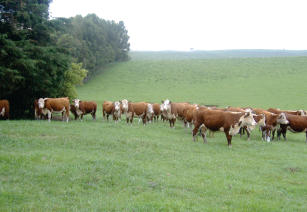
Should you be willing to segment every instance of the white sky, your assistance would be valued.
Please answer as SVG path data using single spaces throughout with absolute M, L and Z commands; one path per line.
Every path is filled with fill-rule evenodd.
M 130 37 L 131 50 L 188 50 L 192 48 L 199 50 L 240 49 L 307 49 L 307 0 L 85 0 L 53 0 L 50 6 L 50 15 L 53 17 L 70 17 L 79 14 L 84 16 L 90 13 L 95 13 L 101 18 L 109 20 L 124 21 L 127 30 Z

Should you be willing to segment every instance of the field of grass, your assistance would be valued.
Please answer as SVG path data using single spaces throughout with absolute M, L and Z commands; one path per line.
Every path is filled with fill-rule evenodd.
M 163 99 L 168 98 L 174 101 L 186 101 L 223 106 L 279 107 L 283 109 L 306 109 L 305 79 L 307 79 L 307 57 L 263 58 L 205 59 L 199 58 L 187 59 L 157 58 L 153 60 L 144 58 L 113 65 L 102 71 L 97 77 L 78 89 L 79 99 L 94 100 L 99 103 L 98 120 L 93 122 L 88 116 L 84 121 L 73 121 L 66 123 L 55 121 L 49 123 L 45 121 L 0 121 L 0 211 L 47 211 L 97 210 L 102 211 L 307 211 L 307 185 L 307 147 L 304 134 L 288 134 L 288 140 L 268 143 L 261 141 L 258 129 L 252 132 L 251 142 L 236 135 L 233 139 L 233 147 L 229 150 L 224 134 L 217 132 L 213 138 L 208 138 L 208 144 L 203 144 L 199 136 L 198 142 L 192 143 L 191 129 L 183 128 L 182 122 L 177 121 L 175 129 L 170 129 L 168 123 L 159 122 L 143 126 L 135 120 L 132 126 L 128 125 L 123 121 L 117 124 L 111 121 L 107 122 L 101 118 L 101 103 L 105 100 L 118 100 L 126 98 L 132 101 L 142 101 L 159 102 Z

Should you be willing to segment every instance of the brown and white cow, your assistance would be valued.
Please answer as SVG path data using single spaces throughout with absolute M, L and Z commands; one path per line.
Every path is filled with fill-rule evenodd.
M 193 119 L 194 115 L 199 108 L 200 107 L 196 104 L 192 104 L 194 105 L 189 105 L 186 107 L 185 108 L 183 112 L 184 120 L 183 118 L 184 122 L 184 126 L 188 127 L 189 129 L 190 125 L 192 125 L 194 120 Z
M 66 117 L 66 122 L 70 121 L 69 120 L 69 113 L 70 109 L 69 98 L 67 97 L 63 97 L 61 98 L 40 98 L 38 101 L 39 109 L 45 109 L 47 112 L 48 116 L 48 120 L 50 123 L 52 113 L 57 112 L 63 113 L 62 114 L 62 119 L 64 122 L 64 112 Z
M 70 111 L 74 116 L 74 117 L 76 121 L 79 117 L 78 113 L 77 115 L 77 110 L 74 104 L 70 104 Z
M 130 101 L 129 101 L 126 99 L 125 99 L 121 101 L 121 109 L 123 114 L 125 114 L 127 123 L 130 123 L 128 122 L 132 123 L 134 116 L 134 111 Z
M 209 110 L 198 110 L 194 124 L 193 134 L 193 140 L 195 141 L 196 134 L 198 131 L 199 127 L 202 127 L 202 136 L 205 143 L 207 142 L 206 135 L 206 130 L 217 131 L 223 131 L 225 134 L 228 142 L 228 146 L 231 147 L 232 136 L 236 135 L 239 131 L 241 127 L 246 126 L 255 126 L 256 124 L 252 113 L 248 112 L 231 112 L 225 111 L 213 110 L 207 109 Z
M 150 123 L 152 122 L 155 115 L 153 107 L 153 104 L 147 103 L 147 106 L 146 111 L 147 109 L 146 114 L 146 120 Z
M 105 118 L 106 117 L 108 121 L 109 114 L 110 115 L 112 115 L 115 122 L 119 121 L 121 118 L 121 105 L 119 101 L 112 102 L 110 101 L 104 101 L 103 106 L 103 118 Z
M 262 129 L 266 126 L 265 121 L 265 115 L 263 114 L 259 114 L 261 115 L 253 115 L 254 119 L 259 127 L 261 129 Z M 251 132 L 255 127 L 256 126 L 245 126 L 240 129 L 240 137 L 242 136 L 241 131 L 242 133 L 243 129 L 245 130 L 247 134 L 248 140 L 250 140 L 250 136 Z
M 9 105 L 9 101 L 5 99 L 1 100 L 0 101 L 0 118 L 3 119 L 9 119 L 9 109 L 10 109 Z
M 286 117 L 289 122 L 288 124 L 280 124 L 280 129 L 278 129 L 277 134 L 278 141 L 280 138 L 281 133 L 286 141 L 287 140 L 286 136 L 287 130 L 289 130 L 294 133 L 298 133 L 302 132 L 306 133 L 306 144 L 307 142 L 307 116 L 295 115 L 287 114 L 286 112 Z
M 271 140 L 271 136 L 272 132 L 276 130 L 279 124 L 287 124 L 288 122 L 285 113 L 275 114 L 270 112 L 263 109 L 257 108 L 253 108 L 253 113 L 254 111 L 257 115 L 264 114 L 265 116 L 265 127 L 263 127 L 261 128 L 262 132 L 262 139 L 268 141 L 266 142 L 270 142 Z
M 161 108 L 163 116 L 168 120 L 169 120 L 170 126 L 172 128 L 174 127 L 176 120 L 178 114 L 177 113 L 176 107 L 174 103 L 173 103 L 168 99 L 167 99 L 163 101 L 162 102 Z
M 142 118 L 143 122 L 144 126 L 146 123 L 146 121 L 148 105 L 146 102 L 132 102 L 131 105 L 133 109 L 134 113 L 135 116 L 139 117 L 139 123 Z M 151 106 L 151 108 L 151 114 L 153 111 Z
M 96 119 L 96 117 L 97 103 L 93 101 L 82 101 L 79 99 L 74 99 L 73 102 L 74 105 L 76 110 L 76 114 L 77 114 L 79 119 L 79 116 L 81 120 L 83 120 L 83 116 L 87 114 L 91 114 L 92 117 L 95 121 Z
M 34 102 L 34 116 L 36 120 L 45 119 L 49 118 L 48 117 L 48 114 L 47 109 L 43 109 L 39 108 L 38 101 L 38 99 L 35 99 Z

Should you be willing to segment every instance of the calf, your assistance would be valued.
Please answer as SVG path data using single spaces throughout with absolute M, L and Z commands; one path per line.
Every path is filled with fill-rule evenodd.
M 200 126 L 203 129 L 201 133 L 205 143 L 207 142 L 206 136 L 206 132 L 208 129 L 212 131 L 224 131 L 228 142 L 228 146 L 231 147 L 231 141 L 233 136 L 238 133 L 241 127 L 246 126 L 255 126 L 256 123 L 251 112 L 231 112 L 225 111 L 227 112 L 217 110 L 213 110 L 207 109 L 209 110 L 198 110 L 194 124 L 193 134 L 193 140 L 195 141 L 196 134 Z
M 76 113 L 78 116 L 79 117 L 80 115 L 81 120 L 83 120 L 83 116 L 87 114 L 91 114 L 93 119 L 96 120 L 96 117 L 97 103 L 92 101 L 82 101 L 79 99 L 75 99 L 74 98 L 73 103 L 76 109 Z
M 64 112 L 66 116 L 66 122 L 70 121 L 69 120 L 69 116 L 70 106 L 68 97 L 64 97 L 62 98 L 40 98 L 38 101 L 39 109 L 42 109 L 47 111 L 48 116 L 48 120 L 50 123 L 52 113 L 57 112 L 61 112 L 62 114 L 62 119 L 64 122 Z
M 0 118 L 3 119 L 9 119 L 9 109 L 10 109 L 9 105 L 9 101 L 4 99 L 2 100 L 0 100 Z
M 278 129 L 277 134 L 278 141 L 280 138 L 281 133 L 286 141 L 286 137 L 287 129 L 288 129 L 292 132 L 297 133 L 301 132 L 305 132 L 306 134 L 306 144 L 307 142 L 307 116 L 295 115 L 287 114 L 286 112 L 286 117 L 289 122 L 288 124 L 280 124 L 280 129 Z

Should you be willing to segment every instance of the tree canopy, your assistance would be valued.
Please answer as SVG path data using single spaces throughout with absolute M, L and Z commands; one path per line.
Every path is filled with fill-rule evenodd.
M 84 78 L 88 78 L 93 75 L 97 69 L 109 63 L 126 60 L 128 59 L 129 44 L 128 41 L 129 38 L 123 22 L 106 21 L 93 14 L 87 15 L 86 17 L 78 16 L 71 18 L 58 18 L 50 20 L 48 11 L 51 0 L 0 0 L 0 99 L 6 99 L 10 100 L 11 118 L 20 118 L 33 117 L 33 100 L 40 97 L 54 97 L 67 96 L 71 98 L 76 97 L 75 86 L 81 83 Z

